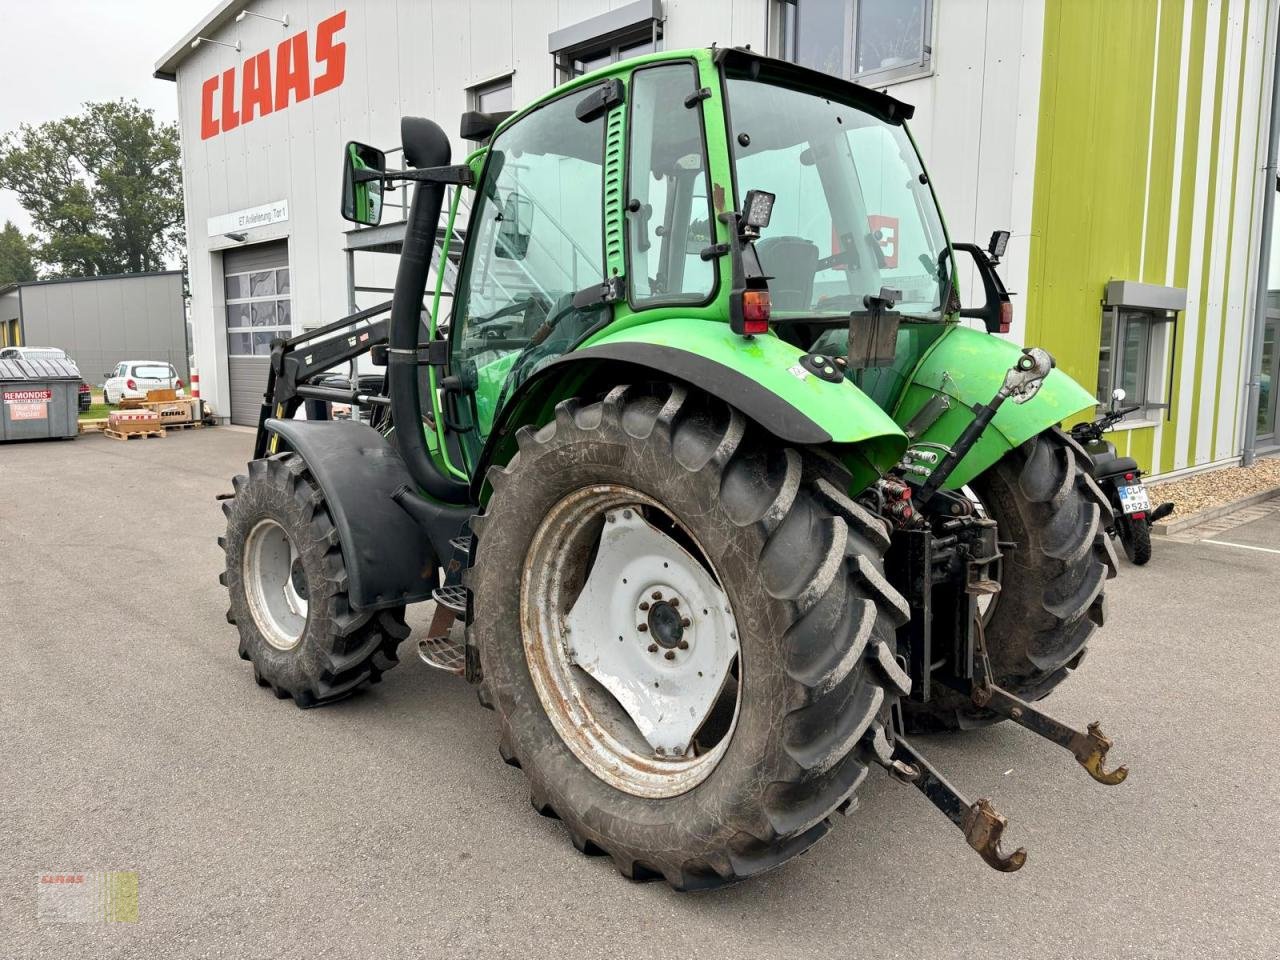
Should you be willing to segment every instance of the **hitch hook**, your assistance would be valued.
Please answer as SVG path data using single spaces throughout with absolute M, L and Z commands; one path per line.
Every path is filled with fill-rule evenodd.
M 1009 820 L 995 810 L 989 799 L 983 797 L 972 803 L 957 791 L 906 739 L 899 735 L 895 739 L 893 756 L 901 765 L 914 770 L 915 776 L 909 781 L 963 832 L 967 842 L 991 868 L 1001 872 L 1015 872 L 1024 865 L 1027 855 L 1025 848 L 1019 847 L 1010 854 L 1005 854 L 999 847 Z
M 1105 769 L 1106 757 L 1114 742 L 1101 731 L 1099 720 L 1089 723 L 1086 732 L 1081 732 L 1059 721 L 987 680 L 972 689 L 972 701 L 978 706 L 1010 719 L 1034 733 L 1068 750 L 1095 781 L 1105 785 L 1118 785 L 1127 778 L 1128 766 L 1122 765 L 1110 771 Z

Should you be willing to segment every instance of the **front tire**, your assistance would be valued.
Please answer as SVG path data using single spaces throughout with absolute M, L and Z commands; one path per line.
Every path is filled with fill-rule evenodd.
M 1067 678 L 1084 658 L 1089 637 L 1104 620 L 1104 581 L 1116 575 L 1116 558 L 1107 533 L 1113 515 L 1105 495 L 1091 477 L 1088 455 L 1068 436 L 1056 428 L 1043 432 L 1012 451 L 969 485 L 997 524 L 1002 545 L 1001 588 L 983 624 L 995 684 L 1030 702 L 1042 699 Z M 1003 718 L 977 707 L 964 695 L 935 683 L 929 703 L 903 702 L 908 731 L 938 731 L 989 725 Z
M 733 409 L 675 386 L 619 387 L 598 403 L 562 402 L 548 425 L 521 430 L 518 456 L 488 475 L 493 492 L 485 514 L 473 522 L 479 542 L 470 580 L 484 681 L 482 698 L 500 714 L 500 753 L 528 776 L 534 809 L 563 821 L 577 849 L 609 856 L 624 875 L 636 880 L 662 878 L 680 890 L 724 886 L 782 863 L 824 836 L 836 809 L 850 809 L 877 742 L 883 747 L 889 712 L 904 677 L 893 658 L 896 627 L 909 615 L 905 602 L 883 577 L 882 556 L 889 541 L 883 524 L 845 496 L 828 463 L 778 444 Z M 641 737 L 627 708 L 574 661 L 549 681 L 546 652 L 583 644 L 572 612 L 588 588 L 569 560 L 580 556 L 584 571 L 611 560 L 603 533 L 610 509 L 620 516 L 638 510 L 672 538 L 671 555 L 699 556 L 726 596 L 737 643 L 737 661 L 714 708 L 680 757 L 660 752 Z M 620 650 L 648 636 L 633 621 L 601 621 L 595 642 Z M 544 556 L 569 558 L 554 579 L 561 596 L 541 589 Z M 620 595 L 640 585 L 617 577 L 611 580 Z M 689 610 L 695 632 L 710 604 Z M 554 526 L 577 509 L 578 525 Z M 574 622 L 573 636 L 556 624 Z
M 234 497 L 222 504 L 227 518 L 227 536 L 218 539 L 226 554 L 226 569 L 219 579 L 229 592 L 228 622 L 238 627 L 240 657 L 253 663 L 255 679 L 281 699 L 292 698 L 298 707 L 312 707 L 348 696 L 365 682 L 376 682 L 399 661 L 395 649 L 409 633 L 401 607 L 361 614 L 349 608 L 346 570 L 338 535 L 322 494 L 300 456 L 289 451 L 249 463 L 249 474 L 233 477 Z

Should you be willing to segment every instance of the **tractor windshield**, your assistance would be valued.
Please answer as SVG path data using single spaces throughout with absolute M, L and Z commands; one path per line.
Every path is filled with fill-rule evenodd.
M 938 265 L 947 248 L 941 221 L 915 149 L 903 127 L 887 123 L 850 105 L 778 85 L 732 77 L 727 80 L 738 202 L 751 188 L 776 194 L 770 223 L 754 246 L 769 282 L 774 315 L 780 318 L 842 316 L 863 308 L 863 297 L 888 288 L 902 293 L 896 308 L 903 315 L 938 321 L 943 315 Z

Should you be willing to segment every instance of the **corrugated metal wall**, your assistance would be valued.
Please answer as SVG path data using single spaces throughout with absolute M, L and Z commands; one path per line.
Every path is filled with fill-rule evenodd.
M 21 287 L 22 320 L 25 346 L 60 346 L 77 363 L 86 382 L 101 384 L 104 373 L 126 359 L 168 360 L 185 380 L 189 379 L 186 324 L 181 273 L 164 273 L 50 282 Z
M 1171 365 L 1171 415 L 1159 425 L 1115 433 L 1118 447 L 1159 474 L 1237 456 L 1242 438 L 1242 398 L 1248 347 L 1246 334 L 1257 272 L 1257 226 L 1270 79 L 1276 45 L 1278 0 L 1153 0 L 1119 3 L 1102 0 L 1047 0 L 1028 303 L 1028 342 L 1047 346 L 1066 370 L 1092 390 L 1097 380 L 1102 292 L 1108 279 L 1129 279 L 1187 289 L 1188 305 L 1178 324 L 1176 346 L 1166 345 L 1165 366 Z

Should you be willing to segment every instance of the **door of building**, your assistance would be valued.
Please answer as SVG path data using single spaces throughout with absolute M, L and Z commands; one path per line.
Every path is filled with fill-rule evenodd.
M 256 427 L 267 379 L 271 341 L 278 337 L 288 337 L 292 334 L 291 321 L 290 280 L 287 241 L 282 240 L 232 249 L 223 252 L 223 267 L 231 423 Z

